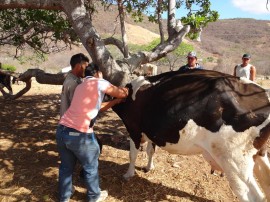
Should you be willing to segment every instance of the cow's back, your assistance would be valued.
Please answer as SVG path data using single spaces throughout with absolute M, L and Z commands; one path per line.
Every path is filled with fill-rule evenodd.
M 189 120 L 194 121 L 198 126 L 202 127 L 211 132 L 218 132 L 223 125 L 228 125 L 232 127 L 235 132 L 242 132 L 253 126 L 257 126 L 261 124 L 268 118 L 270 110 L 269 100 L 264 89 L 257 85 L 252 83 L 247 84 L 243 82 L 238 78 L 233 76 L 214 71 L 196 70 L 184 74 L 178 73 L 173 73 L 165 74 L 156 80 L 152 77 L 153 86 L 148 89 L 146 95 L 142 95 L 148 101 L 142 106 L 141 123 L 141 128 L 152 140 L 160 146 L 164 146 L 166 142 L 177 143 L 180 137 L 179 131 L 184 128 Z M 141 100 L 139 91 L 137 99 Z

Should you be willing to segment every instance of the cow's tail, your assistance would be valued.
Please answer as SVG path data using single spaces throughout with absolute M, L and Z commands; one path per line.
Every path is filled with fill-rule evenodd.
M 265 195 L 267 199 L 267 201 L 270 201 L 270 165 L 266 149 L 263 155 L 262 152 L 263 151 L 259 151 L 254 158 L 255 164 L 254 168 L 254 172 Z

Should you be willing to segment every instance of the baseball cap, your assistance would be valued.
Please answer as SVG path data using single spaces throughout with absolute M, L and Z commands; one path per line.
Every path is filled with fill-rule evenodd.
M 246 58 L 250 59 L 251 58 L 250 54 L 247 54 L 247 53 L 243 55 L 242 58 Z
M 187 58 L 189 57 L 193 57 L 198 58 L 196 56 L 196 52 L 192 51 L 188 53 Z

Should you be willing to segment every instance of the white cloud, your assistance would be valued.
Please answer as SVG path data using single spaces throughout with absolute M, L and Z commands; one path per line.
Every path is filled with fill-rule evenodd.
M 270 16 L 270 11 L 266 10 L 266 6 L 267 0 L 232 0 L 233 5 L 238 8 L 244 11 L 246 11 L 253 14 L 267 14 L 267 12 Z M 270 10 L 270 2 L 269 2 L 268 6 L 269 10 Z

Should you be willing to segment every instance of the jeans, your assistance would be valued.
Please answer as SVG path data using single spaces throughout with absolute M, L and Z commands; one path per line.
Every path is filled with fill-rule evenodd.
M 100 195 L 99 179 L 98 168 L 98 158 L 100 153 L 100 149 L 96 139 L 94 133 L 83 133 L 71 128 L 69 128 L 59 124 L 57 128 L 56 135 L 57 146 L 60 156 L 61 163 L 59 169 L 59 194 L 60 202 L 64 201 L 68 201 L 72 194 L 72 175 L 77 161 L 79 161 L 82 166 L 84 170 L 84 178 L 87 190 L 87 196 L 89 201 L 94 201 L 98 199 Z

